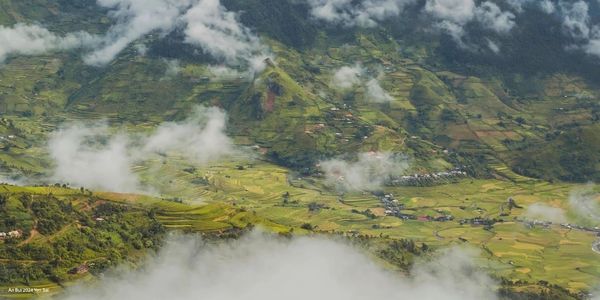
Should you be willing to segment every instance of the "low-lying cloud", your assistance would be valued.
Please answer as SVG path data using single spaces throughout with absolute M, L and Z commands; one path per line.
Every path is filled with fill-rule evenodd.
M 463 40 L 465 33 L 464 27 L 469 23 L 476 22 L 484 28 L 499 34 L 506 34 L 516 25 L 515 20 L 515 14 L 509 11 L 503 11 L 496 3 L 489 1 L 485 1 L 477 5 L 474 0 L 427 0 L 425 7 L 425 11 L 433 17 L 438 20 L 437 26 L 451 36 L 457 43 L 465 48 L 470 48 Z
M 576 1 L 563 1 L 559 1 L 556 9 L 561 17 L 563 28 L 567 35 L 575 39 L 577 42 L 569 47 L 571 49 L 578 49 L 590 55 L 600 57 L 600 26 L 597 24 L 593 24 L 589 11 L 590 8 L 588 3 L 582 0 Z
M 164 59 L 165 67 L 165 73 L 163 78 L 171 78 L 175 77 L 180 73 L 182 69 L 180 61 L 176 59 L 169 59 L 171 60 Z
M 392 101 L 393 97 L 386 91 L 382 87 L 377 79 L 373 78 L 366 83 L 366 89 L 367 101 L 378 103 L 383 103 Z
M 382 269 L 361 252 L 345 243 L 319 238 L 300 237 L 289 240 L 254 233 L 235 241 L 207 244 L 193 236 L 180 236 L 171 239 L 160 253 L 139 270 L 123 270 L 107 275 L 92 287 L 81 286 L 68 289 L 62 299 L 66 300 L 79 299 L 166 299 L 273 300 L 284 299 L 295 300 L 318 299 L 342 300 L 385 299 L 421 299 L 425 300 L 450 299 L 470 300 L 479 299 L 496 299 L 496 295 L 491 291 L 495 283 L 490 277 L 478 270 L 473 261 L 477 254 L 457 247 L 442 252 L 432 262 L 420 264 L 414 268 L 410 277 L 403 277 L 399 274 Z
M 476 7 L 474 0 L 427 0 L 425 7 L 425 11 L 442 20 L 450 21 L 450 22 L 458 24 L 464 24 L 472 20 L 474 16 L 474 12 Z
M 526 218 L 539 220 L 548 221 L 555 223 L 565 223 L 567 220 L 566 215 L 564 210 L 560 208 L 547 205 L 543 203 L 535 203 L 528 206 L 524 214 Z
M 4 168 L 0 167 L 0 184 L 4 184 L 22 186 L 31 183 L 29 179 L 24 177 L 9 170 L 5 170 Z
M 344 66 L 336 70 L 332 78 L 331 83 L 334 88 L 342 91 L 346 91 L 357 86 L 363 86 L 365 90 L 365 97 L 367 102 L 382 103 L 393 101 L 393 97 L 380 85 L 379 79 L 365 76 L 366 71 L 360 64 L 356 64 L 353 66 Z
M 108 10 L 108 17 L 115 22 L 103 35 L 91 35 L 85 32 L 69 33 L 63 36 L 52 33 L 40 25 L 17 24 L 12 27 L 0 26 L 0 63 L 10 54 L 38 55 L 50 52 L 78 48 L 85 48 L 83 59 L 86 64 L 100 66 L 108 64 L 127 47 L 137 40 L 152 33 L 157 34 L 159 38 L 177 29 L 183 30 L 185 37 L 185 42 L 197 46 L 220 62 L 230 65 L 243 65 L 256 72 L 264 67 L 263 60 L 270 55 L 267 47 L 262 44 L 258 36 L 240 22 L 236 13 L 228 11 L 219 0 L 96 0 L 97 5 Z
M 98 38 L 87 33 L 83 32 L 70 33 L 62 36 L 51 32 L 45 28 L 38 25 L 32 24 L 18 23 L 10 27 L 0 25 L 0 63 L 4 62 L 7 57 L 11 55 L 38 55 L 50 52 L 80 48 L 88 48 L 93 46 L 100 42 Z
M 361 80 L 362 73 L 364 72 L 363 68 L 359 64 L 352 66 L 344 66 L 340 68 L 335 72 L 333 76 L 332 81 L 333 86 L 339 89 L 347 89 L 351 88 L 356 85 L 360 84 Z
M 600 195 L 594 191 L 594 185 L 588 185 L 588 186 L 574 190 L 570 193 L 569 198 L 569 203 L 573 211 L 579 216 L 587 220 L 594 222 L 600 222 Z
M 379 22 L 394 17 L 398 17 L 403 11 L 406 5 L 417 2 L 414 0 L 361 0 L 357 1 L 353 0 L 308 0 L 312 16 L 317 19 L 340 25 L 347 26 L 374 27 Z
M 226 155 L 230 155 L 234 153 L 234 147 L 232 142 L 229 137 L 225 134 L 227 115 L 221 110 L 214 107 L 209 108 L 197 107 L 189 118 L 182 122 L 169 122 L 161 124 L 154 133 L 145 139 L 142 151 L 143 157 L 149 153 L 162 153 L 164 154 L 173 153 L 185 156 L 190 161 L 201 164 L 216 160 Z
M 268 50 L 261 43 L 258 37 L 237 20 L 237 14 L 229 11 L 222 5 L 219 0 L 201 0 L 183 15 L 182 20 L 187 24 L 185 30 L 186 37 L 185 42 L 199 46 L 207 53 L 219 60 L 230 65 L 234 65 L 242 63 L 248 63 L 253 70 L 261 70 L 263 61 L 268 55 Z
M 111 136 L 106 124 L 93 124 L 88 126 L 74 125 L 64 128 L 52 134 L 48 144 L 50 156 L 55 164 L 55 168 L 51 178 L 56 181 L 65 182 L 74 185 L 120 192 L 135 192 L 140 190 L 140 185 L 138 180 L 131 170 L 132 160 L 128 151 L 129 141 L 128 137 L 122 134 Z
M 103 47 L 85 56 L 85 62 L 94 65 L 105 65 L 114 59 L 123 49 L 136 40 L 153 32 L 164 35 L 178 28 L 183 30 L 185 37 L 184 42 L 200 47 L 203 51 L 222 63 L 230 65 L 244 65 L 256 72 L 264 68 L 263 59 L 269 56 L 269 51 L 260 41 L 259 37 L 238 21 L 237 13 L 228 11 L 218 0 L 97 0 L 99 5 L 111 9 L 109 15 L 116 22 L 105 35 Z
M 51 180 L 67 183 L 77 186 L 120 192 L 139 192 L 148 191 L 140 182 L 139 178 L 131 169 L 136 163 L 149 159 L 155 154 L 183 156 L 191 162 L 198 164 L 204 164 L 234 153 L 234 148 L 232 143 L 225 133 L 226 123 L 226 114 L 219 109 L 198 107 L 193 112 L 189 118 L 181 122 L 167 122 L 160 125 L 151 134 L 139 136 L 130 135 L 125 133 L 112 133 L 106 124 L 98 123 L 85 125 L 79 124 L 72 124 L 52 133 L 48 145 L 49 153 L 54 163 L 55 167 L 51 176 Z
M 105 65 L 111 61 L 132 42 L 154 31 L 156 31 L 163 34 L 172 30 L 176 24 L 183 10 L 191 4 L 191 0 L 97 0 L 97 4 L 102 7 L 109 9 L 109 17 L 115 21 L 103 38 L 101 47 L 91 53 L 85 55 L 84 60 L 87 64 L 94 65 Z
M 320 162 L 320 167 L 323 171 L 329 184 L 333 185 L 338 189 L 344 191 L 355 191 L 374 190 L 378 189 L 392 176 L 399 176 L 403 174 L 409 166 L 406 157 L 388 152 L 370 152 L 368 153 L 359 153 L 356 161 L 350 161 L 339 159 L 333 159 Z

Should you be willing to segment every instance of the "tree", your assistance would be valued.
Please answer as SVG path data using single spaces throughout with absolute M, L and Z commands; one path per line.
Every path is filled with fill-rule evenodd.
M 7 206 L 8 199 L 7 195 L 3 194 L 1 195 L 0 196 L 0 210 L 5 210 L 6 208 L 6 204 Z
M 301 225 L 301 228 L 307 230 L 311 231 L 315 228 L 309 223 L 305 223 Z

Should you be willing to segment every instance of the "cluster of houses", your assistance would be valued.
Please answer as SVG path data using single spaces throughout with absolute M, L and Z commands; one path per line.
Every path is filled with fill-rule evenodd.
M 596 226 L 597 227 L 588 227 L 580 225 L 568 223 L 561 223 L 560 226 L 567 229 L 573 230 L 577 230 L 595 233 L 600 237 L 600 227 Z M 538 226 L 548 228 L 554 224 L 554 223 L 550 221 L 538 220 L 516 219 L 516 221 L 523 223 L 527 226 L 531 228 Z
M 485 230 L 486 229 L 490 229 L 494 226 L 493 225 L 499 220 L 486 218 L 478 217 L 474 217 L 476 218 L 467 219 L 463 219 L 459 221 L 460 225 L 471 224 L 469 225 L 478 226 L 483 226 Z
M 394 216 L 403 220 L 414 220 L 426 222 L 430 221 L 443 222 L 450 221 L 454 219 L 453 215 L 448 214 L 444 214 L 440 216 L 435 217 L 429 216 L 416 216 L 412 214 L 406 214 L 401 212 L 402 209 L 404 209 L 404 205 L 394 198 L 393 194 L 383 194 L 379 196 L 379 200 L 383 205 L 385 209 L 385 214 L 388 216 Z
M 381 194 L 383 195 L 379 195 L 379 199 L 385 209 L 385 214 L 389 216 L 395 216 L 399 217 L 404 206 L 403 204 L 400 204 L 398 200 L 394 198 L 393 194 Z
M 407 186 L 422 185 L 433 184 L 450 180 L 456 178 L 467 177 L 467 173 L 459 168 L 456 168 L 452 170 L 426 174 L 422 174 L 406 175 L 393 178 L 390 182 L 391 185 L 400 186 Z
M 535 220 L 518 220 L 525 224 L 528 228 L 534 228 L 540 226 L 538 227 L 548 228 L 554 223 L 549 221 Z
M 6 239 L 19 238 L 22 236 L 22 232 L 19 230 L 12 230 L 14 231 L 4 232 L 0 232 L 0 240 Z
M 6 136 L 0 136 L 0 140 L 5 140 L 17 138 L 16 137 L 15 135 L 8 135 Z
M 569 229 L 575 229 L 590 232 L 596 233 L 599 237 L 600 235 L 600 227 L 596 227 L 598 226 L 592 228 L 574 224 L 567 223 L 563 223 L 559 225 L 561 226 L 561 227 Z

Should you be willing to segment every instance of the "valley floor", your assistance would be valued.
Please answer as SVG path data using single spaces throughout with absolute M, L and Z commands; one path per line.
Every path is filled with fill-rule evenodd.
M 433 250 L 453 245 L 463 245 L 481 249 L 478 265 L 497 278 L 504 278 L 528 288 L 537 289 L 540 282 L 562 286 L 574 293 L 593 290 L 600 281 L 600 257 L 598 252 L 598 233 L 589 224 L 577 222 L 568 204 L 569 193 L 581 186 L 569 184 L 543 182 L 534 180 L 518 183 L 505 180 L 457 178 L 454 183 L 425 187 L 396 186 L 388 187 L 377 193 L 366 192 L 340 193 L 326 186 L 321 178 L 299 176 L 284 168 L 259 160 L 241 160 L 190 170 L 184 161 L 172 160 L 157 169 L 141 165 L 137 170 L 146 183 L 172 194 L 176 192 L 181 198 L 166 200 L 148 196 L 107 192 L 93 192 L 96 197 L 117 203 L 158 209 L 157 219 L 167 228 L 187 232 L 224 233 L 233 228 L 245 228 L 251 225 L 273 232 L 298 235 L 319 234 L 368 238 L 381 241 L 409 239 L 420 245 L 425 244 Z M 527 207 L 535 203 L 541 203 L 564 209 L 572 223 L 564 224 L 536 221 L 525 216 Z M 23 243 L 38 242 L 54 237 L 35 235 Z M 31 282 L 31 286 L 58 289 L 55 285 Z M 48 190 L 33 190 L 38 193 L 47 194 Z M 515 206 L 509 205 L 509 198 L 513 199 Z M 18 295 L 2 293 L 3 297 Z M 165 183 L 164 178 L 174 178 Z M 9 190 L 15 187 L 2 186 Z M 59 236 L 64 229 L 54 234 Z

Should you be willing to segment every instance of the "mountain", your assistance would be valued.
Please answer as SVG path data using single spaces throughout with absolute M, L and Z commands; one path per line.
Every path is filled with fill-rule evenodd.
M 184 28 L 175 29 L 164 37 L 152 34 L 128 46 L 110 64 L 100 68 L 85 65 L 80 59 L 78 50 L 30 57 L 10 56 L 1 71 L 4 88 L 2 109 L 5 114 L 42 117 L 52 123 L 58 114 L 69 118 L 109 118 L 116 122 L 151 122 L 176 118 L 177 110 L 199 103 L 222 106 L 228 110 L 233 124 L 231 130 L 234 135 L 242 135 L 267 148 L 272 159 L 295 168 L 310 168 L 320 159 L 355 151 L 400 151 L 410 153 L 424 170 L 440 168 L 429 158 L 417 154 L 443 148 L 452 150 L 458 158 L 439 157 L 447 162 L 468 161 L 477 174 L 507 176 L 493 167 L 503 165 L 522 175 L 573 181 L 596 180 L 598 175 L 597 166 L 598 158 L 594 151 L 581 152 L 579 157 L 573 157 L 554 146 L 558 136 L 573 136 L 585 145 L 593 142 L 596 136 L 580 134 L 593 126 L 597 117 L 595 72 L 597 59 L 573 50 L 566 50 L 569 40 L 562 29 L 559 16 L 544 17 L 531 3 L 513 21 L 518 24 L 510 35 L 500 35 L 501 52 L 496 54 L 484 51 L 478 43 L 498 36 L 466 26 L 465 35 L 477 50 L 464 49 L 446 34 L 424 31 L 435 26 L 435 21 L 423 16 L 424 2 L 411 3 L 400 18 L 391 18 L 375 28 L 348 27 L 311 19 L 308 4 L 282 1 L 226 1 L 222 4 L 230 11 L 241 11 L 239 18 L 243 25 L 263 37 L 263 41 L 272 51 L 274 59 L 266 71 L 255 78 L 215 78 L 205 66 L 219 62 L 186 42 Z M 92 33 L 105 31 L 108 25 L 101 19 L 106 10 L 90 1 L 75 5 L 64 2 L 48 3 L 37 0 L 26 6 L 20 2 L 4 1 L 2 21 L 7 27 L 19 22 L 38 22 L 57 32 L 66 33 L 84 29 Z M 375 103 L 367 99 L 365 82 L 350 91 L 341 91 L 329 85 L 335 69 L 360 63 L 366 72 L 364 82 L 376 77 L 393 100 Z M 544 156 L 523 156 L 536 149 L 533 145 L 556 149 L 553 154 L 559 161 L 558 165 L 546 166 Z M 352 125 L 333 124 L 331 115 L 352 115 Z M 379 144 L 383 137 L 406 141 L 402 147 Z M 177 60 L 177 72 L 171 79 L 164 76 L 171 60 Z M 318 124 L 325 125 L 324 129 L 312 134 L 305 133 Z M 366 143 L 356 138 L 363 133 L 373 134 Z M 301 140 L 302 148 L 290 147 L 290 140 Z M 139 55 L 136 49 L 141 44 L 147 48 L 144 56 Z M 285 128 L 287 132 L 269 133 L 272 128 Z M 344 145 L 336 140 L 335 133 L 343 134 Z M 254 86 L 257 79 L 266 86 Z M 409 143 L 406 136 L 416 136 Z
M 110 234 L 82 221 L 100 215 L 93 210 L 113 200 L 123 205 L 120 236 L 129 236 L 151 224 L 173 230 L 224 234 L 260 225 L 283 235 L 333 233 L 365 237 L 370 252 L 408 273 L 414 256 L 430 254 L 413 248 L 468 243 L 482 249 L 506 298 L 549 294 L 567 298 L 592 291 L 599 271 L 589 244 L 594 242 L 597 220 L 582 213 L 573 194 L 600 180 L 600 80 L 599 4 L 595 1 L 427 0 L 84 0 L 80 1 L 0 0 L 0 180 L 16 186 L 3 185 L 10 209 L 0 213 L 23 216 L 18 226 L 27 235 L 43 218 L 15 199 L 32 194 L 48 200 L 54 219 L 63 221 L 54 232 L 71 224 L 81 230 Z M 119 256 L 134 256 L 162 240 L 162 229 L 137 239 L 119 241 Z M 107 254 L 98 252 L 61 263 L 56 274 L 36 273 L 40 279 L 67 275 L 70 268 Z M 150 195 L 151 209 L 113 198 L 96 190 Z M 549 278 L 548 271 L 523 259 L 529 255 L 558 270 L 569 262 L 578 263 L 559 278 Z M 552 217 L 553 226 L 528 221 L 540 214 Z M 44 187 L 57 183 L 83 188 L 82 192 Z M 33 253 L 14 247 L 3 252 L 18 251 L 23 260 L 31 260 Z M 404 239 L 400 255 L 384 247 Z M 93 250 L 97 242 L 84 236 L 78 243 Z M 581 227 L 571 232 L 558 224 L 569 222 Z M 184 207 L 205 201 L 209 208 Z M 58 253 L 58 246 L 50 243 L 46 252 Z M 195 211 L 208 219 L 198 223 Z M 514 208 L 514 198 L 525 207 Z

